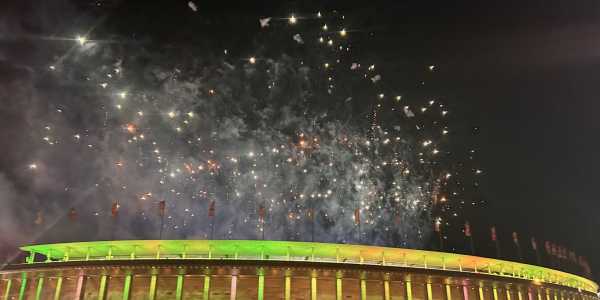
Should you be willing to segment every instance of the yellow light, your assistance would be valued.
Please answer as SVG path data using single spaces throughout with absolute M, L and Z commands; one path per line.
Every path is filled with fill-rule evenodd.
M 76 39 L 81 46 L 82 46 L 87 42 L 87 38 L 83 36 L 77 36 Z
M 125 91 L 121 92 L 120 91 L 119 96 L 121 99 L 125 99 L 127 96 L 127 92 L 123 92 Z
M 347 33 L 345 29 L 343 29 L 340 31 L 340 35 L 342 36 L 346 36 Z
M 255 57 L 251 57 L 250 56 L 249 61 L 251 64 L 255 64 L 256 62 L 256 58 Z
M 295 24 L 297 22 L 297 18 L 293 15 L 291 15 L 289 19 L 289 23 L 291 24 Z

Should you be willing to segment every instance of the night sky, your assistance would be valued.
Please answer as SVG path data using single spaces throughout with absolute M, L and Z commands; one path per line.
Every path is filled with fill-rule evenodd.
M 342 1 L 323 4 L 319 1 L 273 2 L 278 4 L 246 1 L 241 6 L 236 2 L 195 0 L 199 12 L 192 12 L 185 1 L 4 1 L 0 6 L 0 100 L 9 104 L 0 106 L 0 139 L 3 151 L 0 157 L 0 171 L 20 190 L 26 190 L 19 169 L 29 161 L 23 153 L 28 144 L 20 136 L 29 122 L 16 112 L 9 99 L 16 83 L 47 59 L 44 49 L 50 42 L 39 37 L 54 35 L 72 37 L 78 25 L 106 35 L 125 36 L 147 47 L 147 43 L 160 43 L 174 48 L 201 47 L 219 44 L 241 54 L 259 30 L 258 17 L 286 16 L 292 13 L 338 10 L 350 20 L 349 28 L 356 29 L 358 57 L 375 62 L 384 78 L 392 78 L 402 82 L 415 81 L 415 70 L 433 64 L 436 68 L 436 91 L 452 109 L 452 123 L 463 133 L 459 138 L 465 147 L 477 149 L 478 164 L 484 171 L 479 198 L 486 203 L 471 213 L 473 231 L 484 243 L 492 223 L 498 227 L 500 238 L 510 245 L 510 233 L 517 230 L 525 239 L 534 234 L 539 240 L 553 240 L 589 258 L 597 280 L 600 268 L 599 243 L 594 233 L 600 222 L 596 216 L 599 205 L 595 203 L 600 165 L 597 116 L 600 105 L 595 98 L 600 92 L 599 76 L 600 56 L 600 3 L 592 1 L 505 1 L 494 3 L 487 1 L 464 1 L 457 3 L 434 1 Z

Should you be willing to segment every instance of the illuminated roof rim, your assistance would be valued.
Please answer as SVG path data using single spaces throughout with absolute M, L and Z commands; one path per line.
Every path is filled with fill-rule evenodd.
M 116 240 L 110 241 L 76 242 L 32 245 L 23 246 L 20 250 L 48 255 L 53 259 L 74 261 L 75 260 L 96 260 L 146 258 L 161 258 L 216 259 L 225 257 L 242 259 L 301 260 L 321 261 L 342 263 L 347 262 L 369 264 L 445 270 L 469 273 L 482 273 L 504 277 L 515 277 L 579 288 L 594 293 L 598 290 L 598 285 L 589 279 L 576 275 L 544 267 L 509 261 L 452 253 L 412 249 L 350 244 L 260 240 Z

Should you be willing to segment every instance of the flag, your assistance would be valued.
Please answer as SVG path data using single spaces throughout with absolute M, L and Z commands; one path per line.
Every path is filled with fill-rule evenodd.
M 214 217 L 215 215 L 215 202 L 214 200 L 210 202 L 208 210 L 208 217 Z
M 34 224 L 39 225 L 43 224 L 44 220 L 43 217 L 43 213 L 40 211 L 38 211 L 36 215 L 36 219 L 34 220 Z
M 358 208 L 356 208 L 354 212 L 354 221 L 356 225 L 359 225 L 360 223 L 360 209 Z
M 159 216 L 164 217 L 166 208 L 166 204 L 165 200 L 161 200 L 159 203 Z
M 550 245 L 550 252 L 553 256 L 557 256 L 557 248 L 555 244 L 551 242 Z
M 77 212 L 75 208 L 70 208 L 68 215 L 68 216 L 71 221 L 75 221 L 76 220 L 78 216 Z
M 400 225 L 401 223 L 401 218 L 399 213 L 397 213 L 395 217 L 395 220 L 394 221 L 396 225 Z
M 307 212 L 307 216 L 310 220 L 314 220 L 314 209 L 312 208 L 308 208 Z
M 519 243 L 518 237 L 518 233 L 517 232 L 513 232 L 512 234 L 513 242 L 518 245 Z
M 466 237 L 471 237 L 471 230 L 470 223 L 467 221 L 465 221 L 464 228 L 464 233 Z
M 533 250 L 537 251 L 537 243 L 535 238 L 533 237 L 531 237 L 531 245 Z
M 492 226 L 491 229 L 491 240 L 495 242 L 497 241 L 496 227 L 494 226 Z
M 434 222 L 434 231 L 438 233 L 442 232 L 441 231 L 441 222 L 440 218 L 436 218 Z
M 119 210 L 120 206 L 116 201 L 112 203 L 111 211 L 112 217 L 117 217 L 118 215 Z
M 258 213 L 259 217 L 259 221 L 262 222 L 264 222 L 265 214 L 265 209 L 263 205 L 260 205 L 259 208 Z

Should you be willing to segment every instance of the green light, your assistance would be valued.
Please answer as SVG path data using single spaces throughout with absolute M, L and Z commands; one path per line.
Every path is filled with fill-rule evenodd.
M 39 277 L 35 296 L 35 300 L 40 300 L 41 298 L 43 287 L 44 282 L 44 278 L 43 277 Z
M 131 288 L 132 275 L 126 275 L 123 290 L 123 295 L 122 300 L 129 300 L 130 296 Z
M 183 275 L 178 275 L 177 277 L 176 294 L 176 300 L 180 300 L 182 299 L 183 291 Z
M 23 300 L 25 297 L 25 293 L 27 284 L 27 280 L 26 275 L 25 273 L 22 274 L 21 285 L 18 298 L 19 300 Z
M 264 298 L 264 270 L 260 269 L 258 273 L 258 300 L 263 300 Z
M 25 246 L 20 248 L 34 255 L 37 253 L 49 255 L 48 264 L 68 257 L 69 261 L 100 260 L 163 259 L 235 259 L 239 256 L 245 259 L 289 261 L 304 261 L 307 256 L 314 262 L 325 261 L 352 264 L 381 265 L 384 261 L 386 266 L 410 266 L 416 268 L 436 269 L 471 273 L 478 272 L 480 266 L 490 266 L 488 272 L 497 277 L 522 278 L 518 274 L 539 274 L 541 283 L 558 282 L 562 285 L 579 288 L 594 293 L 599 286 L 591 280 L 575 275 L 543 267 L 494 259 L 451 253 L 360 245 L 301 242 L 257 240 L 123 240 L 121 241 L 104 241 L 50 244 Z M 504 272 L 502 270 L 517 270 L 517 275 Z

